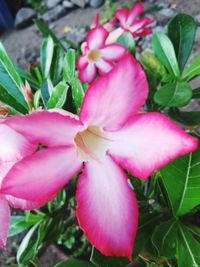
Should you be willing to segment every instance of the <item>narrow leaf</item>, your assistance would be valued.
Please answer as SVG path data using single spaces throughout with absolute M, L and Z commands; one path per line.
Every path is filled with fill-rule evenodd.
M 45 107 L 52 93 L 53 89 L 53 87 L 52 83 L 50 79 L 46 79 L 43 83 L 42 85 L 41 92 L 42 97 Z
M 67 93 L 68 87 L 68 85 L 64 82 L 60 82 L 53 90 L 51 95 L 47 103 L 47 107 L 48 109 L 55 108 L 62 108 L 66 100 Z
M 190 16 L 186 14 L 178 14 L 170 20 L 168 27 L 168 35 L 172 42 L 174 46 L 175 51 L 178 61 L 181 72 L 182 71 L 191 53 L 192 48 L 195 37 L 196 29 L 196 24 L 194 19 Z
M 54 43 L 52 38 L 51 37 L 50 35 L 43 40 L 41 47 L 41 62 L 43 77 L 44 79 L 48 77 L 52 61 L 54 49 Z
M 177 61 L 175 53 L 174 48 L 170 40 L 165 34 L 157 33 L 153 35 L 152 40 L 152 45 L 154 52 L 156 56 L 163 64 L 168 70 L 170 73 L 174 75 L 174 77 L 178 78 L 180 75 L 179 67 Z
M 21 90 L 21 86 L 23 83 L 14 66 L 12 62 L 8 56 L 1 42 L 0 44 L 0 96 L 0 101 L 12 108 L 17 112 L 22 113 L 27 113 L 29 109 Z
M 182 80 L 186 81 L 184 80 L 188 81 L 194 78 L 195 76 L 200 75 L 200 55 L 198 55 L 192 62 L 190 66 L 188 68 L 183 75 Z

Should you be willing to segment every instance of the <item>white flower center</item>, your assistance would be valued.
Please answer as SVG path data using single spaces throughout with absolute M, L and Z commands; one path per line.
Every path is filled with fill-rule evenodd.
M 104 156 L 108 148 L 109 143 L 110 141 L 106 136 L 105 132 L 102 131 L 99 127 L 95 126 L 89 126 L 86 130 L 77 133 L 74 140 L 76 145 L 78 156 L 80 158 L 84 161 L 87 161 L 91 159 L 96 159 L 96 160 Z
M 93 49 L 88 53 L 88 57 L 89 61 L 93 61 L 94 62 L 99 60 L 101 56 L 100 51 L 97 49 Z

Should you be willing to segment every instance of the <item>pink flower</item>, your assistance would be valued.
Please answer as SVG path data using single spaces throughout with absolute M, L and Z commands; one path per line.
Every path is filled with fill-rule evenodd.
M 122 58 L 126 52 L 126 48 L 119 44 L 105 45 L 106 38 L 107 38 L 109 33 L 101 26 L 99 26 L 90 30 L 87 35 L 86 41 L 82 47 L 83 51 L 83 55 L 78 58 L 77 67 L 79 71 L 79 77 L 81 81 L 91 83 L 95 78 L 98 70 L 100 74 L 104 74 L 108 72 L 113 68 L 114 62 Z
M 135 3 L 129 11 L 128 8 L 126 8 L 118 9 L 115 13 L 115 18 L 119 21 L 120 25 L 120 27 L 115 30 L 111 32 L 107 40 L 106 41 L 107 44 L 115 42 L 118 38 L 119 36 L 125 32 L 129 32 L 132 33 L 133 37 L 138 37 L 152 33 L 152 29 L 149 28 L 145 26 L 147 26 L 153 22 L 154 20 L 150 18 L 145 16 L 141 18 L 137 18 L 144 11 L 144 5 L 140 2 Z
M 114 255 L 132 258 L 132 251 L 137 228 L 138 218 L 137 203 L 134 192 L 128 183 L 124 169 L 128 170 L 131 174 L 142 179 L 147 179 L 153 172 L 177 157 L 183 155 L 196 149 L 198 144 L 197 139 L 189 135 L 173 122 L 163 115 L 156 112 L 138 113 L 146 100 L 148 92 L 147 80 L 141 67 L 132 56 L 128 55 L 114 66 L 112 70 L 107 74 L 98 78 L 88 89 L 84 98 L 79 117 L 66 112 L 59 113 L 46 111 L 35 112 L 25 116 L 17 115 L 6 120 L 5 124 L 26 137 L 29 142 L 36 144 L 43 144 L 48 147 L 26 157 L 13 166 L 3 181 L 2 192 L 29 201 L 45 202 L 49 200 L 76 174 L 82 171 L 78 179 L 76 195 L 77 207 L 76 214 L 80 225 L 89 241 L 104 254 L 108 256 Z
M 36 149 L 38 147 L 32 144 L 22 135 L 2 122 L 4 121 L 1 119 L 0 126 L 0 189 L 1 191 L 1 186 L 4 178 L 14 165 L 23 158 L 32 154 Z M 15 208 L 19 208 L 27 210 L 37 208 L 42 205 L 35 201 L 27 201 L 18 197 L 16 198 L 8 194 L 0 194 L 0 215 L 1 213 L 0 220 L 0 247 L 5 247 L 6 245 L 7 236 L 9 228 L 10 216 L 10 212 L 9 205 Z

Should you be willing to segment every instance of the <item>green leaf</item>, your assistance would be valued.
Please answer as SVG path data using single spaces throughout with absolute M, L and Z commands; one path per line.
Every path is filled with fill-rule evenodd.
M 54 47 L 54 43 L 52 38 L 51 37 L 50 35 L 43 40 L 41 47 L 41 64 L 43 76 L 44 79 L 48 77 L 50 70 L 51 65 L 53 57 Z
M 187 105 L 190 101 L 192 97 L 192 89 L 190 85 L 184 82 L 180 83 L 171 83 L 167 84 L 162 87 L 155 93 L 154 97 L 154 101 L 158 104 L 163 106 L 174 107 L 181 107 Z
M 77 112 L 79 112 L 80 106 L 81 106 L 84 95 L 84 90 L 82 84 L 78 78 L 78 73 L 76 70 L 76 54 L 75 50 L 71 49 L 70 48 L 66 54 L 63 66 L 63 72 L 64 78 L 69 85 L 71 86 L 71 90 L 72 100 Z
M 151 238 L 152 242 L 158 253 L 158 256 L 161 257 L 165 257 L 169 259 L 174 257 L 176 253 L 176 247 L 177 227 L 177 221 L 175 220 L 172 220 L 165 222 L 158 225 L 155 229 L 153 233 Z
M 29 261 L 30 259 L 34 258 L 34 257 L 36 253 L 36 246 L 37 240 L 35 240 L 34 235 L 39 225 L 40 224 L 36 224 L 30 229 L 22 241 L 17 252 L 16 258 L 19 265 L 26 265 Z
M 126 32 L 122 34 L 121 34 L 117 40 L 116 43 L 120 44 L 126 47 L 128 51 L 130 51 L 131 54 L 135 54 L 136 49 L 136 45 L 135 40 L 131 33 L 130 32 Z
M 200 125 L 200 111 L 188 111 L 182 112 L 178 109 L 176 108 L 174 109 L 170 109 L 168 113 L 169 116 L 173 119 L 187 126 L 189 126 L 196 127 Z
M 54 42 L 60 46 L 62 48 L 64 49 L 62 50 L 65 50 L 64 46 L 62 44 L 59 40 L 55 35 L 48 27 L 43 21 L 39 20 L 34 20 L 34 22 L 37 27 L 42 34 L 46 37 L 51 36 Z
M 179 236 L 177 242 L 177 253 L 178 263 L 178 267 L 184 267 L 188 266 L 195 267 L 199 267 L 200 265 L 200 244 L 192 235 L 188 230 L 183 224 L 179 224 L 178 231 L 179 229 Z
M 30 74 L 19 67 L 15 67 L 19 75 L 23 80 L 23 81 L 27 80 L 31 87 L 32 88 L 37 89 L 41 86 L 40 85 L 36 79 Z
M 52 82 L 54 86 L 58 84 L 63 78 L 63 68 L 64 56 L 64 52 L 62 48 L 60 48 L 60 46 L 56 44 L 54 47 L 53 59 L 52 60 L 50 71 L 50 77 Z
M 44 79 L 43 85 L 42 83 L 41 93 L 44 104 L 46 106 L 49 99 L 53 91 L 53 86 L 51 81 L 48 77 L 45 81 Z
M 163 65 L 156 57 L 152 52 L 147 50 L 148 51 L 144 51 L 141 55 L 140 60 L 142 64 L 147 70 L 147 72 L 149 72 L 156 77 L 160 79 L 161 79 L 167 75 L 165 68 Z
M 172 42 L 174 46 L 175 51 L 178 61 L 181 72 L 182 71 L 191 53 L 192 48 L 195 37 L 196 29 L 196 24 L 194 19 L 190 16 L 186 14 L 178 14 L 170 20 L 168 27 L 168 35 Z
M 7 54 L 1 42 L 0 43 L 0 95 L 0 101 L 2 102 L 13 109 L 17 112 L 22 113 L 27 113 L 29 109 L 27 104 L 23 95 L 20 87 L 23 83 L 16 70 L 13 64 Z
M 84 96 L 84 92 L 82 84 L 78 78 L 77 77 L 73 79 L 70 84 L 71 86 L 72 96 L 73 102 L 77 112 L 79 112 L 82 102 Z
M 191 211 L 195 207 L 200 204 L 200 196 L 199 192 L 200 184 L 200 146 L 195 152 L 194 152 L 178 158 L 160 170 L 163 182 L 168 195 L 169 199 L 174 215 L 180 216 L 185 214 Z
M 32 215 L 33 216 L 31 220 L 27 220 L 26 216 L 11 216 L 11 219 L 9 233 L 9 237 L 16 235 L 25 230 L 31 226 L 37 223 L 41 220 L 41 217 L 36 216 Z
M 69 49 L 66 54 L 65 59 L 64 72 L 66 76 L 66 77 L 71 78 L 75 76 L 76 64 L 76 51 L 73 49 Z
M 180 72 L 176 57 L 175 53 L 174 48 L 169 38 L 164 34 L 160 33 L 157 33 L 153 35 L 152 40 L 152 45 L 154 52 L 156 56 L 168 70 L 170 73 L 174 75 L 174 77 L 178 78 L 180 76 Z
M 92 263 L 99 267 L 122 267 L 126 266 L 129 262 L 126 258 L 118 257 L 107 257 L 103 255 L 93 247 L 91 259 Z
M 67 93 L 68 87 L 68 85 L 64 82 L 60 82 L 53 90 L 51 95 L 47 103 L 47 107 L 48 109 L 55 108 L 62 108 L 66 100 Z
M 188 68 L 184 73 L 182 79 L 182 80 L 186 81 L 184 80 L 188 81 L 195 77 L 195 76 L 200 75 L 200 55 L 198 55 L 192 62 L 190 66 Z
M 94 267 L 94 265 L 92 263 L 80 260 L 72 259 L 68 259 L 70 260 L 66 260 L 56 264 L 54 267 Z

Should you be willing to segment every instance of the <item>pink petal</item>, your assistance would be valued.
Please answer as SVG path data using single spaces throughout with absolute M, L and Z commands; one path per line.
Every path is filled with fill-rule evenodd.
M 77 159 L 76 150 L 72 147 L 59 147 L 55 148 L 44 149 L 39 151 L 33 155 L 27 157 L 19 162 L 14 166 L 3 180 L 2 184 L 1 193 L 9 195 L 22 199 L 35 202 L 44 203 L 48 201 L 54 197 L 58 190 L 60 190 L 70 179 L 73 175 L 79 171 L 82 165 L 80 161 Z
M 81 108 L 80 115 L 80 120 L 89 125 L 94 125 L 99 126 L 103 128 L 110 129 L 116 129 L 120 127 L 125 123 L 129 116 L 139 111 L 140 107 L 144 104 L 148 93 L 148 86 L 145 74 L 140 65 L 132 56 L 128 55 L 123 60 L 119 61 L 109 73 L 105 75 L 98 78 L 90 87 L 87 91 Z
M 109 60 L 107 61 L 119 60 L 123 57 L 126 52 L 126 48 L 124 46 L 117 44 L 111 44 L 113 45 L 108 45 L 104 47 L 104 48 L 99 51 L 101 51 L 101 55 L 103 58 L 104 59 Z
M 130 31 L 133 33 L 139 30 L 140 30 L 153 22 L 154 20 L 148 17 L 144 17 L 142 18 L 136 22 L 130 27 Z
M 37 202 L 35 201 L 27 201 L 23 199 L 17 198 L 14 197 L 9 195 L 6 195 L 4 196 L 7 201 L 8 201 L 9 205 L 16 209 L 29 210 L 37 209 L 41 207 L 44 203 Z
M 96 66 L 100 71 L 101 74 L 104 74 L 110 71 L 113 67 L 113 65 L 105 60 L 103 59 L 101 59 L 96 62 Z
M 114 29 L 116 22 L 116 18 L 115 17 L 103 25 L 104 28 L 109 32 L 110 32 Z
M 99 13 L 97 13 L 94 18 L 91 25 L 90 29 L 92 29 L 98 27 L 99 25 L 100 16 Z
M 8 172 L 13 166 L 16 162 L 12 161 L 14 162 L 5 162 L 0 164 L 0 187 L 1 189 L 1 185 L 4 177 L 6 176 Z
M 79 70 L 84 68 L 88 65 L 88 61 L 86 56 L 84 55 L 80 56 L 79 56 L 77 60 L 77 69 Z
M 103 47 L 105 43 L 105 41 L 108 36 L 108 32 L 101 26 L 99 26 L 95 28 L 90 30 L 87 35 L 86 39 L 88 46 L 89 49 L 97 49 Z
M 8 204 L 6 200 L 0 197 L 0 247 L 2 248 L 6 246 L 8 232 L 9 230 L 10 214 L 10 210 Z
M 134 38 L 144 36 L 152 33 L 152 29 L 148 28 L 145 28 L 141 30 L 133 33 L 133 37 L 136 37 Z
M 123 27 L 124 29 L 128 16 L 128 12 L 130 11 L 126 8 L 121 8 L 123 9 L 118 9 L 115 13 L 115 19 L 116 17 L 119 21 L 122 28 Z
M 90 83 L 95 79 L 96 75 L 96 69 L 95 64 L 91 63 L 89 63 L 85 68 L 79 69 L 79 77 L 82 82 L 85 82 Z
M 26 137 L 27 139 L 36 144 L 42 144 L 48 146 L 52 146 L 69 145 L 73 144 L 75 135 L 82 127 L 81 123 L 77 120 L 68 116 L 63 116 L 57 112 L 41 111 L 36 111 L 29 115 L 24 116 L 20 115 L 17 115 L 7 119 L 5 123 L 12 128 Z
M 32 145 L 26 138 L 11 128 L 4 124 L 5 122 L 0 124 L 0 165 L 4 162 L 8 162 L 20 160 L 23 157 L 34 152 L 36 150 L 36 146 Z M 0 177 L 2 176 L 1 172 L 1 168 L 0 171 Z
M 80 225 L 90 243 L 107 256 L 127 256 L 131 261 L 134 241 L 137 228 L 138 215 L 137 202 L 133 191 L 128 184 L 127 179 L 123 171 L 106 155 L 102 161 L 94 161 L 86 163 L 85 168 L 78 181 L 76 197 L 77 203 L 77 217 Z
M 176 158 L 196 149 L 198 145 L 197 139 L 187 134 L 178 126 L 176 124 L 160 113 L 150 112 L 148 113 L 135 115 L 123 128 L 118 131 L 111 134 L 113 142 L 111 144 L 109 153 L 116 162 L 120 164 L 123 168 L 127 170 L 137 177 L 145 179 L 149 177 L 152 172 L 160 168 Z
M 137 2 L 137 3 L 133 5 L 128 14 L 128 16 L 127 21 L 128 25 L 132 25 L 133 23 L 142 12 L 143 14 L 144 9 L 144 5 L 140 2 Z
M 106 40 L 106 45 L 115 43 L 120 36 L 124 33 L 124 29 L 122 27 L 118 27 L 118 28 L 109 33 L 109 35 Z

